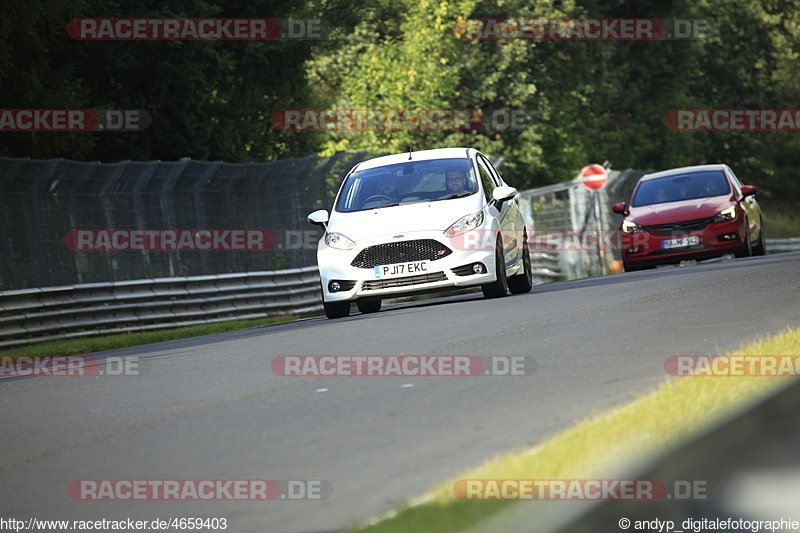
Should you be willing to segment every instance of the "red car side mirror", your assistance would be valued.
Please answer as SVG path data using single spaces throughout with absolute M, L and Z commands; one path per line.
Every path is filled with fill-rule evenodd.
M 757 190 L 758 189 L 754 186 L 747 185 L 743 185 L 741 189 L 743 197 L 751 196 L 756 194 Z
M 625 202 L 621 202 L 612 206 L 612 211 L 616 213 L 623 214 L 627 213 L 626 212 L 626 207 L 627 207 Z

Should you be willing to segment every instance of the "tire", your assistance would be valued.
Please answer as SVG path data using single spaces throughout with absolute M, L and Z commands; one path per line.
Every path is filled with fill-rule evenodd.
M 350 310 L 350 301 L 344 302 L 323 302 L 324 309 L 327 317 L 331 319 L 343 318 L 349 316 Z
M 763 220 L 761 220 L 760 223 L 759 239 L 757 244 L 752 249 L 752 255 L 757 256 L 761 256 L 766 255 L 766 250 L 765 235 L 763 225 Z
M 652 269 L 655 268 L 655 265 L 632 265 L 623 261 L 623 268 L 625 272 L 632 272 Z
M 753 255 L 753 252 L 749 227 L 749 222 L 745 219 L 745 231 L 744 242 L 742 246 L 734 253 L 735 257 L 740 258 L 749 257 Z
M 529 249 L 527 239 L 527 234 L 524 234 L 524 240 L 522 253 L 523 255 L 523 273 L 513 276 L 508 279 L 508 288 L 512 294 L 520 294 L 530 292 L 533 286 L 533 280 Z
M 508 281 L 506 275 L 504 253 L 503 254 L 502 241 L 498 240 L 496 246 L 495 259 L 496 281 L 491 283 L 487 284 L 481 286 L 483 294 L 485 298 L 498 298 L 506 296 L 508 289 Z
M 382 300 L 358 300 L 356 303 L 357 307 L 360 312 L 365 314 L 378 312 L 381 308 Z

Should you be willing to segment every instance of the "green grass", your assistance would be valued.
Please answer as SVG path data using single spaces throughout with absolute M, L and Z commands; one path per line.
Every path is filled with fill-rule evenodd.
M 548 439 L 534 449 L 521 450 L 498 457 L 435 488 L 424 498 L 425 503 L 400 510 L 395 516 L 356 531 L 372 533 L 389 533 L 434 531 L 443 533 L 460 531 L 505 507 L 511 502 L 461 501 L 453 496 L 453 483 L 459 479 L 548 479 L 604 478 L 617 474 L 626 465 L 649 459 L 666 451 L 697 432 L 775 389 L 791 378 L 738 377 L 686 377 L 667 380 L 656 390 L 630 403 L 595 415 Z M 761 340 L 744 346 L 734 353 L 741 355 L 800 355 L 800 330 L 792 330 L 778 336 Z
M 770 212 L 766 210 L 762 213 L 765 231 L 767 238 L 779 238 L 800 237 L 800 215 L 795 211 L 782 211 Z
M 226 322 L 144 332 L 136 332 L 93 337 L 57 340 L 33 344 L 21 347 L 9 348 L 0 351 L 0 355 L 75 355 L 173 340 L 228 332 L 290 322 L 295 320 L 299 317 L 292 315 L 281 316 L 261 319 L 245 320 L 237 320 Z

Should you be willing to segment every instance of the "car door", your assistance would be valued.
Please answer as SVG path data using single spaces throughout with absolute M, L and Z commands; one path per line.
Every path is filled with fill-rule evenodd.
M 513 234 L 515 237 L 514 249 L 520 255 L 523 250 L 525 223 L 525 218 L 516 200 L 516 198 L 508 202 L 508 214 L 510 225 L 513 229 Z M 486 157 L 485 160 L 495 179 L 498 185 L 508 186 L 498 171 Z
M 489 208 L 490 215 L 497 217 L 507 269 L 516 264 L 518 260 L 515 232 L 516 226 L 514 206 L 514 201 L 509 202 L 504 202 L 500 205 L 494 204 Z M 500 180 L 493 172 L 491 165 L 488 161 L 482 154 L 477 154 L 477 161 L 481 180 L 488 203 L 492 201 L 492 191 L 501 184 Z

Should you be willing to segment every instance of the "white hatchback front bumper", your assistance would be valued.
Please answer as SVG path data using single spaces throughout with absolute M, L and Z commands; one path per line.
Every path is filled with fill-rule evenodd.
M 387 235 L 361 240 L 352 250 L 341 250 L 329 247 L 321 240 L 318 247 L 318 261 L 325 302 L 352 301 L 362 298 L 379 298 L 414 292 L 433 291 L 449 287 L 477 286 L 495 281 L 495 251 L 490 249 L 459 249 L 440 231 L 420 231 L 399 236 Z M 433 253 L 450 250 L 441 257 L 429 260 L 427 272 L 421 274 L 381 279 L 376 276 L 373 261 L 367 261 L 364 267 L 351 266 L 362 251 L 375 246 L 407 243 L 410 247 L 412 241 L 433 241 L 442 247 Z M 483 273 L 477 274 L 458 275 L 453 269 L 470 266 L 476 263 L 483 264 Z M 372 255 L 371 259 L 386 257 L 379 253 Z M 334 282 L 339 285 L 339 290 L 331 290 Z M 401 263 L 390 258 L 388 264 Z M 410 257 L 402 261 L 413 261 L 417 259 Z M 470 269 L 462 268 L 461 273 Z

